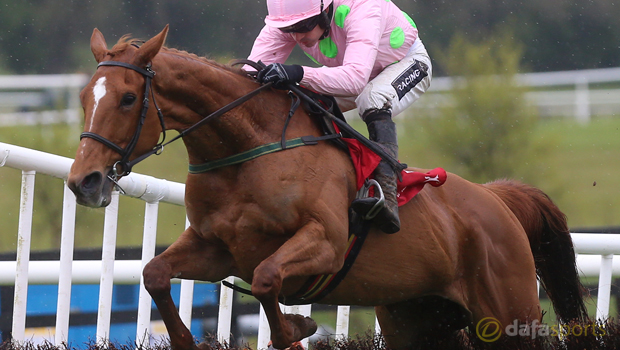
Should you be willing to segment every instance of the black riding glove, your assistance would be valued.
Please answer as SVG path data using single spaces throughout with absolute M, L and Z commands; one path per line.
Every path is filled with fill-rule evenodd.
M 298 65 L 286 65 L 278 63 L 273 63 L 260 70 L 257 75 L 257 81 L 264 84 L 265 83 L 272 82 L 275 88 L 286 89 L 286 85 L 289 83 L 298 83 L 302 80 L 304 72 L 302 66 Z

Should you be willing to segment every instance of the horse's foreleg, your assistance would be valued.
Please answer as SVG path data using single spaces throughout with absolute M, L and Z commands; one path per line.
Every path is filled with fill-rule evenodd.
M 145 287 L 154 300 L 169 333 L 172 349 L 177 350 L 197 349 L 192 336 L 182 321 L 175 306 L 170 293 L 170 279 L 175 277 L 208 281 L 217 281 L 227 277 L 231 274 L 232 259 L 228 253 L 198 236 L 190 227 L 165 251 L 153 259 L 145 266 L 143 273 Z
M 254 295 L 263 305 L 271 330 L 271 339 L 274 347 L 280 349 L 288 347 L 293 343 L 314 334 L 316 330 L 316 324 L 312 319 L 298 315 L 286 315 L 281 312 L 278 303 L 278 297 L 281 291 L 284 278 L 295 276 L 307 276 L 328 273 L 335 273 L 342 267 L 344 252 L 346 245 L 346 235 L 342 235 L 342 241 L 334 242 L 327 239 L 324 227 L 317 222 L 313 221 L 303 227 L 273 254 L 262 262 L 254 271 L 254 275 L 252 283 L 252 291 Z

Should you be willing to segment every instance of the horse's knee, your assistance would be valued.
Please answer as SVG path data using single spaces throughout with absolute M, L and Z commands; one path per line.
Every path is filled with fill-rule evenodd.
M 264 261 L 254 270 L 254 274 L 252 282 L 252 294 L 258 298 L 270 296 L 276 295 L 280 292 L 282 285 L 282 279 L 279 271 L 273 264 L 269 264 L 267 261 Z
M 144 286 L 151 296 L 155 297 L 162 294 L 169 293 L 171 289 L 170 280 L 170 266 L 157 258 L 154 258 L 144 267 L 143 272 Z

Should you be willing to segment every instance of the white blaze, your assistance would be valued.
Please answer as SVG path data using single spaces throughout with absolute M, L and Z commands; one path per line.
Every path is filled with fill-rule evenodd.
M 97 81 L 93 89 L 94 100 L 95 102 L 92 115 L 90 121 L 90 125 L 89 130 L 91 128 L 99 102 L 106 94 L 106 89 L 105 84 L 106 78 L 102 77 L 97 80 Z

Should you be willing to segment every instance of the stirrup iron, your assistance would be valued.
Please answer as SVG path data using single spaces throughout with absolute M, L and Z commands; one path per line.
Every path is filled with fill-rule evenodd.
M 361 199 L 369 197 L 369 191 L 371 187 L 375 187 L 375 194 L 379 194 L 378 200 L 366 214 L 363 218 L 365 220 L 371 220 L 375 218 L 378 214 L 385 206 L 385 197 L 382 189 L 380 185 L 376 180 L 372 179 L 367 179 L 362 187 L 357 194 L 356 199 Z

